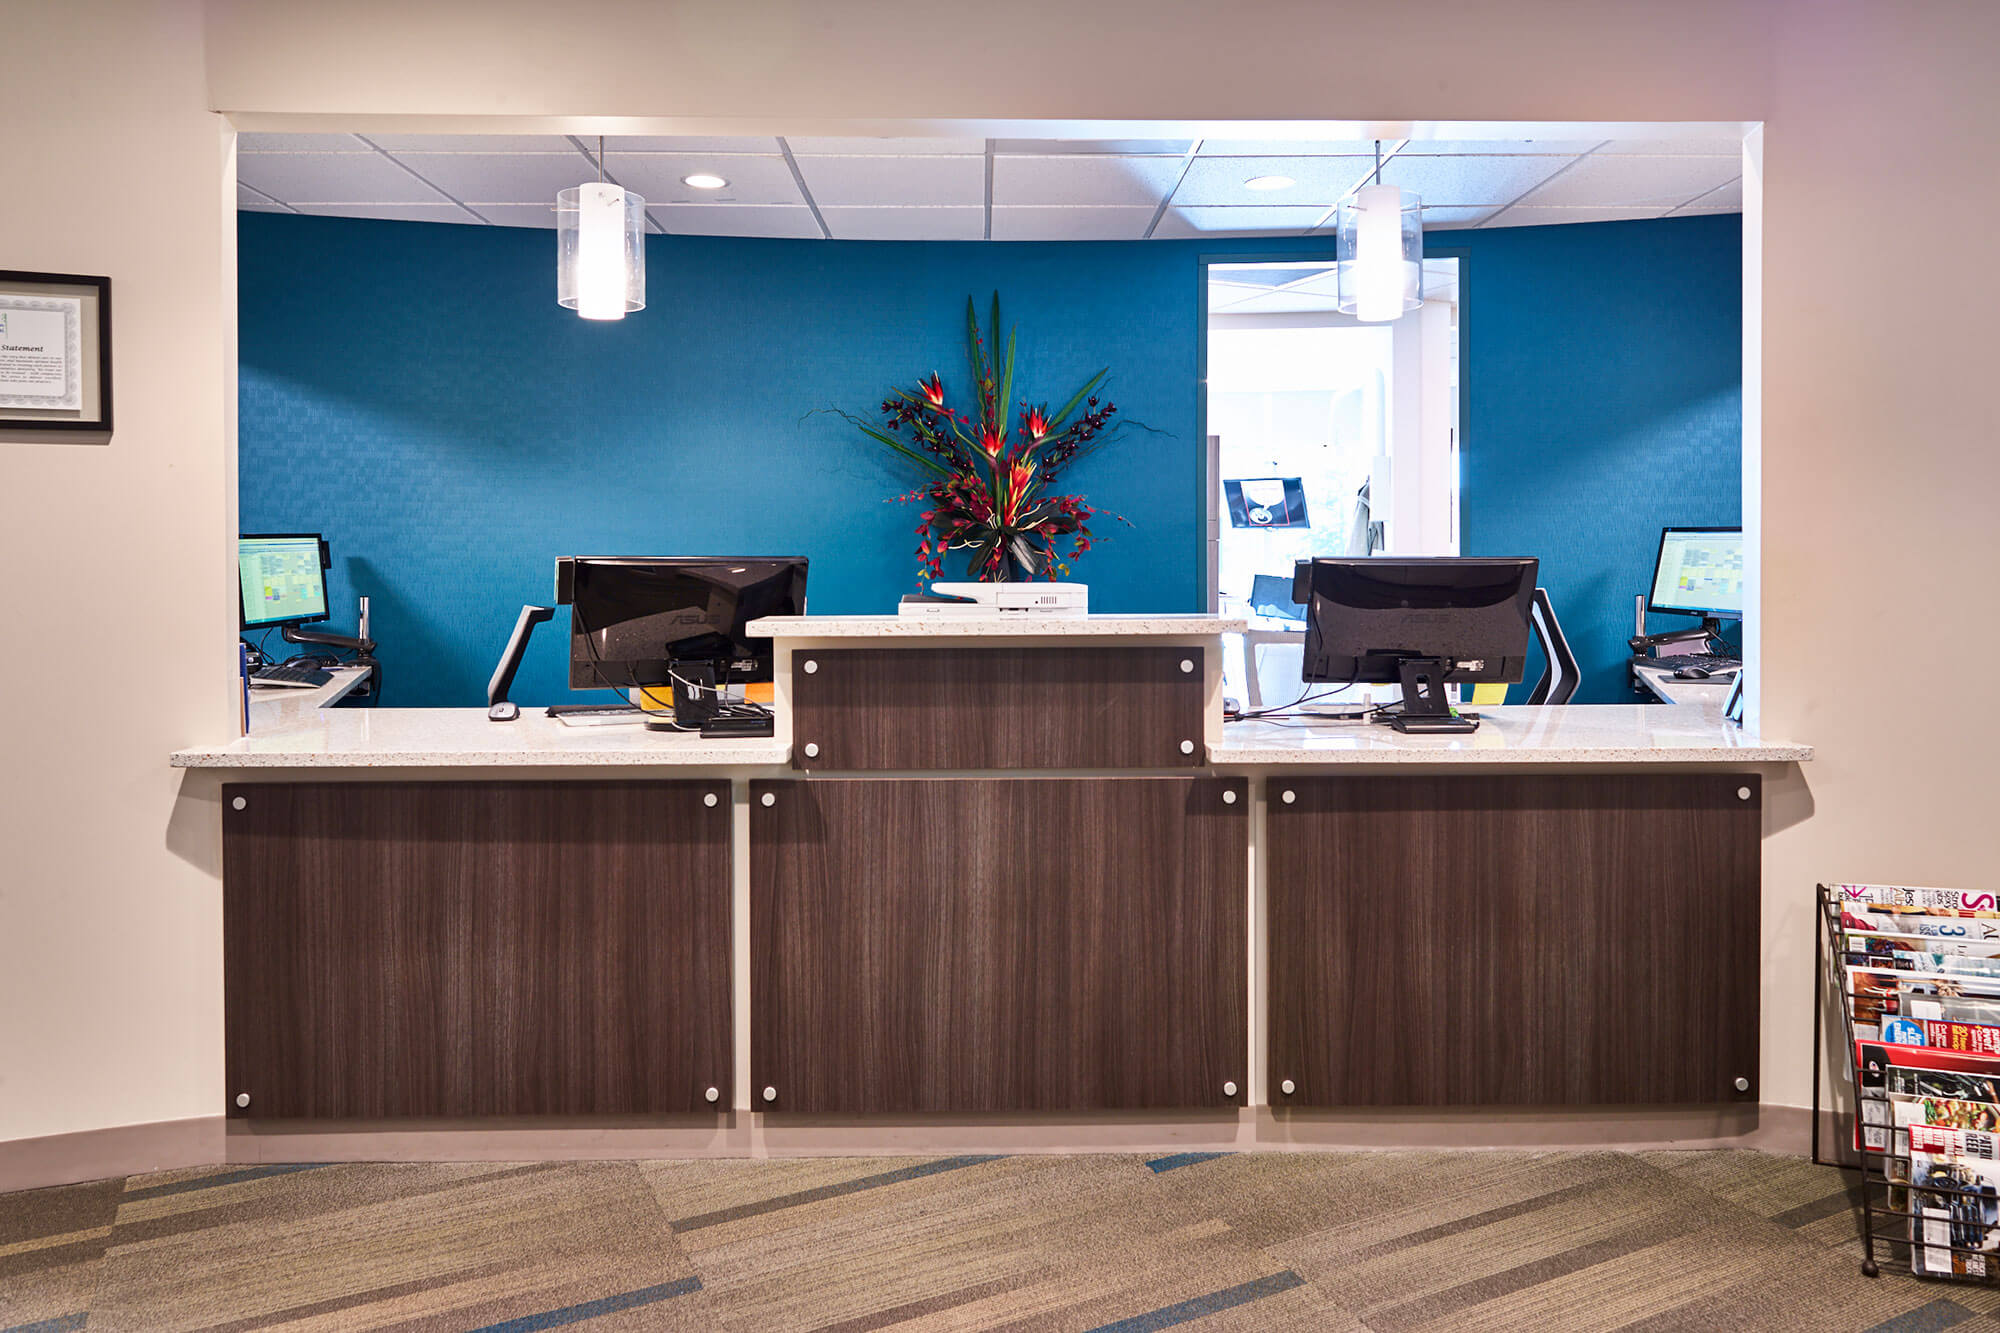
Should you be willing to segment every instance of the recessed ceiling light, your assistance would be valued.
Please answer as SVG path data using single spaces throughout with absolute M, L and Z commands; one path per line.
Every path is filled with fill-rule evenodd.
M 682 177 L 682 183 L 693 188 L 705 190 L 716 190 L 726 187 L 729 183 L 724 177 L 708 173 L 698 173 Z
M 1247 179 L 1244 183 L 1247 188 L 1260 191 L 1280 190 L 1290 188 L 1297 183 L 1293 178 L 1281 175 L 1266 175 Z

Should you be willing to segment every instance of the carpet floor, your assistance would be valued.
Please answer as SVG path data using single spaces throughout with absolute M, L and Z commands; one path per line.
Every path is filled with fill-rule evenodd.
M 1745 1152 L 1215 1154 L 211 1167 L 0 1196 L 0 1331 L 291 1330 L 718 1330 L 937 1333 L 947 1330 L 1326 1330 L 1333 1333 L 1811 1330 L 1894 1333 L 2000 1325 L 2000 1289 L 1863 1275 L 1847 1177 L 1796 1159 Z

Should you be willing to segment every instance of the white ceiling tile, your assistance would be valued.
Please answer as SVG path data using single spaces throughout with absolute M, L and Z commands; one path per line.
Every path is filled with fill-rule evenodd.
M 785 141 L 795 156 L 830 155 L 891 156 L 984 154 L 987 142 L 982 138 L 812 137 L 787 137 Z
M 757 154 L 775 155 L 782 152 L 776 137 L 736 136 L 606 136 L 605 150 L 615 164 L 619 152 L 667 152 Z M 588 146 L 594 150 L 595 138 L 578 136 Z
M 1648 156 L 1607 156 L 1598 154 L 1580 159 L 1574 167 L 1520 199 L 1521 204 L 1543 206 L 1675 207 L 1728 182 L 1740 174 L 1740 160 L 1735 157 Z
M 1707 211 L 1741 211 L 1743 200 L 1742 178 L 1738 177 L 1711 191 L 1692 200 L 1682 211 L 1702 210 Z
M 1210 313 L 1231 315 L 1264 314 L 1330 313 L 1338 310 L 1337 298 L 1332 293 L 1292 290 L 1286 290 L 1257 295 L 1249 299 L 1222 307 L 1211 304 Z
M 405 152 L 528 153 L 576 152 L 575 146 L 564 135 L 514 135 L 368 134 L 361 137 L 393 155 Z
M 1400 156 L 1384 165 L 1381 181 L 1417 193 L 1427 205 L 1451 206 L 1506 205 L 1551 177 L 1576 159 L 1552 156 L 1422 156 L 1406 158 Z
M 1180 175 L 1183 158 L 1089 155 L 1085 156 L 1019 156 L 995 158 L 993 170 L 993 201 L 995 205 L 1157 205 L 1173 188 Z
M 1468 141 L 1410 140 L 1399 150 L 1398 155 L 1457 155 L 1461 156 L 1536 155 L 1576 156 L 1590 151 L 1604 141 L 1600 139 L 1570 140 L 1509 140 L 1497 139 Z
M 1423 225 L 1427 230 L 1460 228 L 1475 226 L 1489 218 L 1495 210 L 1487 206 L 1466 207 L 1432 206 L 1426 205 L 1423 210 Z
M 992 211 L 992 239 L 996 241 L 1135 240 L 1142 238 L 1156 210 L 1156 205 L 1063 207 L 1045 206 L 1004 206 L 996 204 Z
M 270 205 L 274 202 L 267 197 L 239 180 L 236 189 L 238 206 Z
M 286 206 L 256 199 L 254 197 L 244 198 L 240 197 L 237 206 L 239 212 L 282 213 L 287 213 L 293 211 Z
M 418 221 L 479 225 L 479 219 L 455 204 L 404 204 L 372 203 L 368 204 L 306 204 L 297 206 L 298 212 L 310 215 L 391 220 Z
M 1309 230 L 1325 212 L 1323 207 L 1184 207 L 1177 205 L 1166 210 L 1154 232 L 1156 238 L 1185 238 L 1206 235 L 1250 235 L 1273 232 L 1299 232 Z
M 382 155 L 371 151 L 366 153 L 260 154 L 239 157 L 239 178 L 264 194 L 288 203 L 450 203 L 437 192 Z
M 467 203 L 536 203 L 553 200 L 558 191 L 598 179 L 596 166 L 573 149 L 565 152 L 530 154 L 483 153 L 473 154 L 456 153 L 442 154 L 406 152 L 397 155 L 399 161 L 452 197 Z
M 630 154 L 609 154 L 610 172 L 627 188 L 636 190 L 652 204 L 674 204 L 805 205 L 805 201 L 789 166 L 781 156 L 755 156 L 712 154 Z M 720 190 L 700 190 L 683 184 L 684 176 L 706 172 L 721 176 L 730 183 Z
M 366 152 L 372 150 L 354 135 L 343 133 L 239 133 L 237 145 L 239 153 L 295 152 Z
M 669 234 L 807 239 L 821 239 L 823 234 L 810 209 L 802 205 L 784 207 L 719 204 L 667 205 L 650 210 Z
M 1566 207 L 1517 205 L 1498 213 L 1484 225 L 1493 228 L 1541 225 L 1650 219 L 1662 216 L 1664 211 L 1657 207 Z
M 992 142 L 995 155 L 1065 155 L 1090 154 L 1183 156 L 1192 144 L 1192 139 L 1155 140 L 1119 139 L 1115 140 L 1011 139 L 997 139 Z
M 834 240 L 980 240 L 984 237 L 985 213 L 983 206 L 877 207 L 823 206 L 820 211 Z
M 1372 170 L 1372 158 L 1344 157 L 1234 157 L 1194 159 L 1173 198 L 1175 206 L 1203 207 L 1220 206 L 1301 207 L 1316 205 L 1323 211 L 1339 201 Z M 1292 187 L 1267 191 L 1251 190 L 1245 180 L 1266 176 L 1288 176 L 1296 182 Z
M 552 229 L 557 225 L 552 198 L 547 202 L 536 204 L 502 204 L 488 203 L 469 207 L 495 225 Z
M 1376 141 L 1251 140 L 1204 139 L 1198 151 L 1200 157 L 1239 156 L 1300 157 L 1305 156 L 1367 156 L 1372 161 Z M 1385 140 L 1382 147 L 1385 153 L 1394 149 L 1395 140 Z
M 1680 208 L 1667 215 L 1674 218 L 1681 218 L 1695 216 L 1711 216 L 1740 215 L 1742 211 L 1740 205 L 1717 207 L 1693 206 Z
M 892 157 L 888 156 L 838 156 L 797 158 L 807 188 L 816 202 L 823 206 L 977 205 L 983 209 L 985 201 L 985 161 L 983 157 L 949 156 Z
M 1609 140 L 1598 151 L 1605 155 L 1654 155 L 1727 156 L 1740 158 L 1743 139 L 1739 133 L 1726 131 L 1710 136 L 1655 138 L 1628 136 Z

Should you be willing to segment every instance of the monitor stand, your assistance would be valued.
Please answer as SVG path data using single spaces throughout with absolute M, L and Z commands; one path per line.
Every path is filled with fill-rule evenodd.
M 1461 717 L 1451 706 L 1444 691 L 1450 664 L 1443 658 L 1407 658 L 1400 663 L 1402 698 L 1401 708 L 1391 716 L 1391 725 L 1400 732 L 1413 734 L 1464 733 L 1475 731 L 1478 726 L 1477 720 Z

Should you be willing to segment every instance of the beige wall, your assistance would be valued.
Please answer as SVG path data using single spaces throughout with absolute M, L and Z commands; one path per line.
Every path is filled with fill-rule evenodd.
M 1990 884 L 1985 764 L 2000 737 L 1990 715 L 1905 720 L 1892 676 L 1831 671 L 1818 644 L 1880 614 L 1903 643 L 1948 645 L 1969 664 L 1994 649 L 1996 418 L 1986 321 L 2000 278 L 1962 237 L 1999 212 L 1999 7 L 1973 0 L 1781 0 L 1606 5 L 1595 0 L 1457 0 L 1421 9 L 1366 3 L 849 4 L 399 3 L 331 0 L 304 6 L 211 0 L 206 63 L 213 105 L 269 129 L 311 114 L 442 129 L 441 116 L 623 116 L 824 130 L 870 118 L 1273 118 L 1764 121 L 1762 485 L 1765 729 L 1819 745 L 1821 759 L 1775 792 L 1767 856 L 1764 1100 L 1800 1104 L 1808 1097 L 1809 886 L 1821 876 Z M 189 5 L 10 6 L 9 33 L 31 58 L 14 62 L 0 156 L 6 179 L 67 185 L 0 212 L 5 264 L 111 273 L 119 281 L 119 434 L 109 448 L 0 445 L 10 610 L 4 639 L 19 746 L 1 826 L 14 851 L 0 912 L 0 1138 L 212 1112 L 220 1096 L 217 899 L 206 823 L 170 830 L 167 748 L 226 730 L 227 574 L 223 146 L 200 112 L 202 70 Z M 138 537 L 149 557 L 139 568 L 92 549 L 72 572 L 138 579 L 127 643 L 158 658 L 157 687 L 134 707 L 56 722 L 49 646 L 101 644 L 99 619 L 23 576 L 31 561 L 75 532 Z
M 0 433 L 0 688 L 8 753 L 0 775 L 0 1140 L 216 1114 L 222 1075 L 219 900 L 209 828 L 170 826 L 180 777 L 163 762 L 169 749 L 231 732 L 233 654 L 227 564 L 233 509 L 225 420 L 228 363 L 224 293 L 232 279 L 226 126 L 207 109 L 198 2 L 0 3 L 5 89 L 0 138 L 0 268 L 110 275 L 112 280 L 116 433 L 106 442 L 31 443 Z

